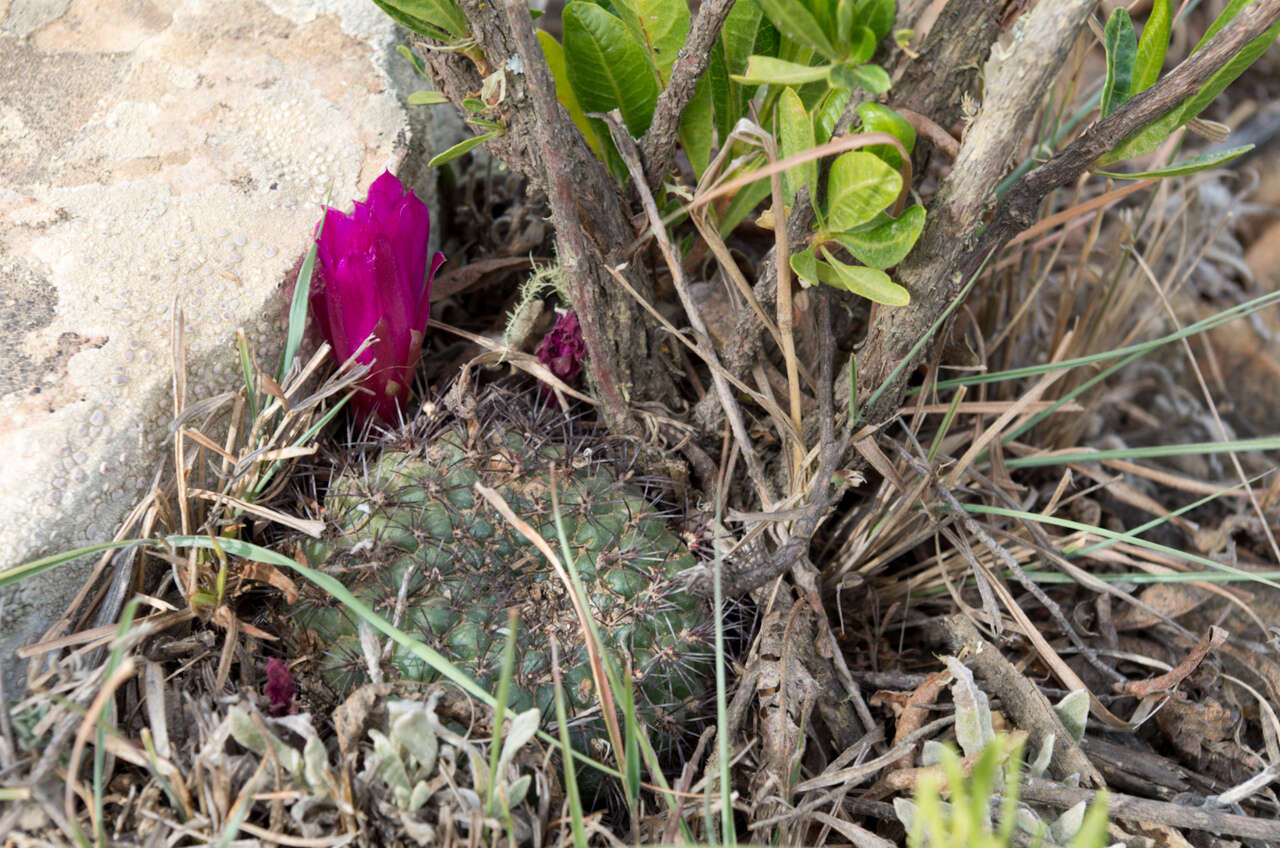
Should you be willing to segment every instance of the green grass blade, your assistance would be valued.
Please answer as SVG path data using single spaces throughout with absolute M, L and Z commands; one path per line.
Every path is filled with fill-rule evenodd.
M 277 375 L 277 382 L 283 386 L 289 370 L 300 347 L 305 333 L 312 277 L 318 250 L 318 242 L 323 229 L 323 216 L 316 230 L 316 235 L 300 269 L 295 285 L 289 311 L 288 331 L 279 369 Z
M 93 768 L 93 817 L 97 837 L 100 845 L 109 845 L 106 835 L 104 819 L 105 813 L 104 792 L 105 794 L 106 722 L 107 712 L 111 705 L 110 701 L 104 703 L 96 720 L 96 729 Z M 140 598 L 134 597 L 125 605 L 118 624 L 116 640 L 104 672 L 103 680 L 110 680 L 124 658 L 125 644 L 124 640 L 135 618 L 140 602 Z
M 1051 371 L 1067 369 L 1104 362 L 1131 354 L 1145 354 L 1166 344 L 1209 330 L 1233 320 L 1250 315 L 1280 301 L 1280 290 L 1259 297 L 1221 312 L 1169 334 L 1150 341 L 1056 362 L 938 381 L 934 387 L 940 389 L 1040 376 Z M 921 389 L 913 388 L 907 395 L 916 394 Z
M 254 369 L 251 355 L 245 335 L 241 331 L 238 335 L 237 344 L 242 372 L 249 406 L 248 420 L 252 422 L 257 418 L 259 399 L 257 389 L 257 382 L 254 375 Z
M 726 664 L 723 626 L 724 616 L 724 600 L 722 584 L 723 562 L 723 551 L 717 546 L 714 560 L 713 603 L 714 612 L 716 699 L 717 721 L 717 755 L 719 771 L 721 840 L 723 844 L 736 845 L 736 836 L 731 795 L 730 755 L 729 751 Z M 717 508 L 717 526 L 719 526 L 721 507 L 718 501 Z
M 569 736 L 567 711 L 562 685 L 555 685 L 554 690 L 554 698 L 560 746 L 563 757 L 565 789 L 569 801 L 572 833 L 575 848 L 587 848 L 583 809 L 573 761 L 574 753 Z M 558 667 L 558 652 L 553 640 L 553 666 Z
M 1150 529 L 1164 524 L 1173 518 L 1191 511 L 1217 499 L 1227 493 L 1244 487 L 1246 483 L 1238 483 L 1179 508 L 1163 516 L 1159 516 L 1125 532 L 1115 539 L 1102 541 L 1073 552 L 1064 552 L 1069 557 L 1080 557 L 1107 548 L 1119 541 L 1126 541 L 1132 536 L 1138 536 Z M 1247 481 L 1251 484 L 1259 479 L 1261 474 Z
M 497 699 L 481 687 L 439 652 L 394 626 L 359 599 L 342 583 L 330 575 L 304 565 L 283 554 L 239 539 L 218 538 L 216 546 L 231 555 L 292 570 L 344 604 L 352 613 L 426 663 L 439 674 L 459 686 L 462 690 L 491 707 L 496 707 Z M 210 537 L 191 535 L 172 535 L 164 538 L 165 543 L 174 547 L 192 547 L 202 549 L 215 549 L 215 542 Z
M 97 554 L 107 551 L 120 549 L 144 543 L 142 539 L 130 539 L 116 542 L 102 543 L 52 555 L 28 562 L 0 572 L 0 589 L 86 556 Z
M 1238 580 L 1258 582 L 1280 590 L 1280 584 L 1269 578 L 1197 555 L 1139 538 L 1129 538 L 1124 541 L 1136 546 L 1199 565 L 1222 573 L 1234 575 Z M 1092 533 L 1108 538 L 1123 535 L 1100 527 L 1053 516 L 1047 516 L 1037 513 L 978 504 L 963 504 L 965 510 L 972 513 L 1008 517 Z
M 309 427 L 294 443 L 293 447 L 300 447 L 305 445 L 315 437 L 346 405 L 355 393 L 355 390 L 349 392 L 341 399 L 323 416 Z M 265 490 L 269 482 L 284 464 L 285 460 L 276 460 L 268 468 L 252 489 L 255 498 Z
M 1217 442 L 1159 445 L 1108 450 L 1063 452 L 1005 459 L 1006 466 L 1010 468 L 1022 468 L 1056 466 L 1073 463 L 1101 462 L 1107 460 L 1131 460 L 1182 456 L 1280 450 L 1280 436 Z
M 966 393 L 966 387 L 960 387 L 953 398 L 932 440 L 927 453 L 926 466 L 932 468 L 937 453 L 954 420 L 959 404 Z
M 513 607 L 508 611 L 507 632 L 502 657 L 502 663 L 491 742 L 489 761 L 489 778 L 484 801 L 484 808 L 487 812 L 492 809 L 493 793 L 499 781 L 498 769 L 506 712 L 510 696 L 512 680 L 514 676 L 515 656 L 519 619 L 517 610 Z

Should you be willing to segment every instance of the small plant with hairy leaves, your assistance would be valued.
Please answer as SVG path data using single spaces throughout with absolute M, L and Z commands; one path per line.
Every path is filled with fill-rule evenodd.
M 1033 847 L 1042 844 L 1047 831 L 1058 844 L 1074 848 L 1105 848 L 1108 844 L 1105 792 L 1086 810 L 1083 803 L 1074 807 L 1048 828 L 1028 809 L 1018 803 L 1023 739 L 1007 734 L 998 734 L 980 750 L 970 772 L 966 775 L 961 759 L 949 746 L 939 746 L 939 765 L 922 771 L 917 782 L 915 800 L 895 799 L 895 811 L 907 829 L 909 848 L 1008 848 L 1014 843 L 1016 829 L 1031 831 Z M 998 818 L 992 822 L 991 799 L 998 786 L 1001 792 Z
M 361 747 L 362 767 L 355 777 L 357 797 L 366 798 L 383 818 L 419 844 L 428 845 L 436 841 L 436 822 L 443 807 L 450 807 L 455 824 L 466 830 L 475 822 L 494 833 L 508 833 L 518 844 L 529 841 L 533 818 L 526 808 L 533 777 L 520 773 L 514 758 L 531 742 L 539 724 L 536 709 L 514 716 L 506 730 L 494 743 L 499 746 L 493 766 L 481 743 L 450 728 L 436 713 L 441 694 L 438 690 L 423 700 L 392 699 L 385 704 L 385 717 L 369 729 Z M 233 706 L 224 720 L 224 732 L 258 758 L 274 758 L 286 776 L 286 788 L 293 788 L 294 817 L 303 821 L 316 806 L 341 806 L 347 795 L 309 714 L 272 717 L 255 714 L 241 706 Z M 302 739 L 301 751 L 286 738 Z
M 959 756 L 950 746 L 932 740 L 925 745 L 921 756 L 925 766 L 918 781 L 915 802 L 901 797 L 894 800 L 895 812 L 907 828 L 912 846 L 928 845 L 932 848 L 1005 848 L 1012 844 L 1015 828 L 1032 835 L 1038 845 L 1048 833 L 1055 843 L 1075 848 L 1101 848 L 1106 845 L 1106 803 L 1104 794 L 1092 805 L 1078 803 L 1047 824 L 1034 809 L 1018 802 L 1025 734 L 996 734 L 988 698 L 977 686 L 971 671 L 955 657 L 943 657 L 953 680 L 951 690 L 956 709 L 955 735 L 967 763 L 973 764 L 967 775 Z M 1089 703 L 1087 692 L 1080 690 L 1069 694 L 1053 709 L 1075 742 L 1083 738 Z M 1040 777 L 1049 765 L 1056 740 L 1051 734 L 1034 760 L 1025 767 L 1032 776 Z M 1002 797 L 998 818 L 993 825 L 990 800 L 999 786 Z M 951 798 L 949 803 L 942 800 L 943 791 Z

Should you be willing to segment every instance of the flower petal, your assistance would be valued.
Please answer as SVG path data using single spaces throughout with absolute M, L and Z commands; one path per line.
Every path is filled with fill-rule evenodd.
M 311 295 L 311 311 L 321 331 L 333 347 L 334 358 L 345 362 L 371 335 L 375 337 L 359 356 L 360 361 L 373 366 L 352 403 L 361 419 L 375 413 L 390 423 L 396 421 L 411 389 L 429 316 L 431 281 L 445 258 L 439 252 L 427 259 L 431 217 L 424 203 L 388 170 L 371 183 L 366 200 L 356 202 L 350 215 L 326 208 L 323 228 L 317 238 L 319 259 Z
M 386 170 L 372 182 L 369 188 L 367 199 L 373 221 L 378 223 L 385 231 L 394 219 L 394 209 L 406 191 L 398 177 Z

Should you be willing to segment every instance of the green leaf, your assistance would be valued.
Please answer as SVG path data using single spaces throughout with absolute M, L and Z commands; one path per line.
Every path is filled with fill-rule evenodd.
M 862 151 L 852 151 L 839 156 L 831 166 L 827 186 L 828 198 L 827 225 L 832 232 L 846 232 L 874 218 L 877 213 L 895 201 L 901 189 L 901 175 L 873 154 Z
M 705 74 L 698 82 L 693 95 L 682 114 L 678 130 L 678 135 L 681 146 L 689 160 L 696 178 L 700 178 L 710 162 L 711 149 L 714 141 L 714 131 L 710 80 Z
M 588 113 L 606 112 L 618 107 L 629 132 L 636 137 L 641 137 L 648 128 L 659 91 L 658 83 L 643 47 L 631 33 L 623 22 L 600 7 L 583 0 L 573 0 L 563 10 L 564 50 L 569 81 L 584 111 Z
M 446 42 L 461 40 L 469 34 L 469 25 L 459 6 L 451 0 L 374 0 L 375 4 L 394 20 L 412 31 L 427 37 Z
M 1126 173 L 1101 170 L 1095 170 L 1094 174 L 1119 179 L 1159 179 L 1186 175 L 1213 168 L 1244 154 L 1253 149 L 1255 145 L 1249 144 L 1217 152 L 1210 152 L 1163 168 L 1133 173 Z
M 824 32 L 830 35 L 837 33 L 838 7 L 839 0 L 799 0 L 803 5 L 807 7 Z M 833 43 L 838 45 L 838 41 Z
M 1209 27 L 1191 52 L 1194 53 L 1200 49 L 1215 35 L 1234 19 L 1244 7 L 1250 4 L 1254 0 L 1230 0 Z
M 797 44 L 811 49 L 834 61 L 841 60 L 841 56 L 813 15 L 799 0 L 757 0 L 765 14 L 781 34 Z
M 727 237 L 771 192 L 770 179 L 762 178 L 751 183 L 738 191 L 723 214 L 718 226 L 721 235 Z M 744 169 L 743 173 L 748 173 L 751 169 Z
M 895 18 L 895 0 L 861 0 L 858 11 L 858 15 L 863 25 L 871 29 L 877 43 L 889 34 Z
M 1197 94 L 1177 109 L 1178 118 L 1177 126 L 1181 126 L 1204 110 L 1227 86 L 1237 78 L 1267 50 L 1280 34 L 1280 22 L 1276 22 L 1260 36 L 1247 44 L 1210 78 Z
M 837 44 L 842 45 L 848 44 L 853 34 L 857 10 L 857 0 L 839 0 L 837 7 Z
M 1100 104 L 1100 116 L 1104 119 L 1131 96 L 1137 43 L 1131 19 L 1126 9 L 1119 7 L 1114 10 L 1107 23 L 1104 35 L 1107 69 Z
M 810 246 L 804 250 L 791 254 L 789 263 L 792 270 L 798 277 L 811 285 L 819 285 L 821 281 L 814 246 Z
M 417 106 L 426 105 L 437 105 L 448 103 L 448 99 L 442 92 L 425 90 L 422 90 L 410 93 L 407 99 L 408 104 Z
M 773 32 L 771 25 L 763 24 L 763 12 L 755 0 L 736 0 L 729 12 L 713 50 L 708 75 L 711 79 L 716 128 L 721 140 L 726 139 L 745 111 L 744 105 L 747 95 L 742 85 L 730 80 L 730 75 L 743 73 L 763 28 Z
M 437 167 L 453 161 L 486 141 L 501 135 L 501 131 L 494 130 L 468 138 L 433 157 L 428 163 L 428 167 Z
M 671 70 L 679 51 L 687 40 L 690 24 L 690 13 L 686 0 L 614 0 L 613 8 L 644 48 L 651 65 L 656 71 L 663 87 L 669 81 Z
M 706 75 L 711 90 L 715 127 L 720 139 L 727 138 L 742 111 L 742 87 L 730 79 L 724 54 L 723 44 L 719 40 L 712 48 L 711 60 Z
M 1132 87 L 1132 93 L 1136 94 L 1148 88 L 1157 80 L 1162 69 L 1170 37 L 1172 19 L 1171 0 L 1154 0 L 1153 7 L 1143 28 L 1138 44 L 1134 65 Z
M 829 89 L 819 105 L 814 111 L 815 142 L 819 144 L 825 143 L 831 138 L 836 126 L 852 94 L 849 90 L 835 89 Z
M 827 65 L 826 88 L 849 91 L 858 86 L 858 79 L 853 70 L 853 65 Z
M 746 67 L 748 58 L 754 50 L 757 38 L 760 32 L 763 12 L 756 0 L 737 0 L 729 12 L 721 31 L 720 39 L 726 64 L 730 74 L 741 74 Z
M 846 62 L 853 65 L 861 64 L 869 61 L 874 54 L 877 39 L 872 31 L 864 26 L 854 26 L 849 39 L 843 42 L 848 48 L 848 57 Z
M 887 92 L 891 86 L 891 80 L 888 74 L 882 67 L 872 64 L 862 64 L 852 70 L 857 85 L 865 90 L 877 95 Z
M 750 53 L 760 55 L 779 56 L 784 42 L 783 36 L 775 26 L 767 18 L 763 18 L 753 47 Z
M 916 133 L 914 127 L 897 112 L 885 106 L 870 102 L 864 102 L 857 105 L 857 110 L 864 132 L 882 132 L 892 135 L 900 141 L 909 154 L 914 148 Z M 901 169 L 903 162 L 902 155 L 895 146 L 886 144 L 867 147 L 866 151 L 878 156 L 896 170 Z
M 827 249 L 823 247 L 822 251 L 826 262 L 818 263 L 817 271 L 820 281 L 826 285 L 845 290 L 881 304 L 891 306 L 904 306 L 910 303 L 910 294 L 906 289 L 892 281 L 884 271 L 867 267 L 850 265 L 834 259 Z
M 1053 709 L 1073 740 L 1078 743 L 1084 738 L 1090 706 L 1090 701 L 1087 690 L 1077 689 L 1067 694 Z
M 587 118 L 568 79 L 564 50 L 551 34 L 543 30 L 538 30 L 536 34 L 555 83 L 557 99 L 566 110 L 575 125 L 583 135 L 588 145 L 597 156 L 603 158 L 603 151 L 601 139 Z
M 891 219 L 870 231 L 837 233 L 832 236 L 857 259 L 870 267 L 884 269 L 899 264 L 910 252 L 922 231 L 926 216 L 924 206 L 914 205 L 896 219 Z
M 776 108 L 781 157 L 786 158 L 814 147 L 815 141 L 812 121 L 795 89 L 787 86 L 779 97 Z M 790 168 L 783 172 L 782 177 L 785 202 L 791 203 L 799 190 L 804 187 L 817 186 L 817 160 L 812 161 Z
M 423 60 L 414 52 L 405 45 L 399 45 L 396 50 L 405 58 L 409 61 L 419 75 L 426 77 L 428 74 Z
M 810 66 L 766 56 L 752 55 L 749 59 L 745 73 L 730 77 L 737 83 L 752 84 L 796 85 L 826 79 L 829 71 L 833 66 L 828 65 L 818 66 Z

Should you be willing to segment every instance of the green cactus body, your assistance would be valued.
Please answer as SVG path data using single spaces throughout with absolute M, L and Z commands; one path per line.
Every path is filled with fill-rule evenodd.
M 416 454 L 388 449 L 334 479 L 325 503 L 332 532 L 302 548 L 311 564 L 339 577 L 359 597 L 389 620 L 400 614 L 400 627 L 429 643 L 489 691 L 496 691 L 506 634 L 507 611 L 514 607 L 520 615 L 512 709 L 539 708 L 544 716 L 554 716 L 550 637 L 560 642 L 562 678 L 575 725 L 592 724 L 597 701 L 580 628 L 566 588 L 537 549 L 473 490 L 477 481 L 498 491 L 514 511 L 560 552 L 551 496 L 553 468 L 564 528 L 601 635 L 621 667 L 630 661 L 641 718 L 655 730 L 654 739 L 672 740 L 707 693 L 711 671 L 710 624 L 706 603 L 683 590 L 674 576 L 695 563 L 681 540 L 669 530 L 659 510 L 608 461 L 592 458 L 589 450 L 527 435 L 506 424 L 457 424 L 433 435 Z M 341 692 L 361 681 L 364 671 L 356 621 L 340 604 L 324 598 L 307 598 L 292 610 L 293 639 L 326 654 L 322 664 L 324 679 Z M 417 657 L 396 646 L 389 665 L 404 678 L 431 682 L 437 674 Z

